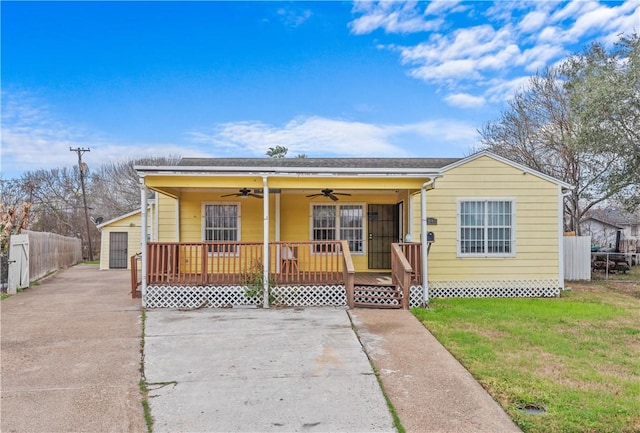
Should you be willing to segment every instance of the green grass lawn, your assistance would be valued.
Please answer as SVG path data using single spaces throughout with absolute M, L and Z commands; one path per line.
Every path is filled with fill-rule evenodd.
M 572 290 L 564 292 L 560 298 L 546 299 L 433 299 L 430 309 L 413 309 L 414 314 L 480 382 L 525 432 L 640 432 L 640 287 L 638 282 L 599 281 L 592 283 L 572 284 Z M 524 404 L 537 404 L 548 411 L 542 415 L 525 414 L 517 408 Z

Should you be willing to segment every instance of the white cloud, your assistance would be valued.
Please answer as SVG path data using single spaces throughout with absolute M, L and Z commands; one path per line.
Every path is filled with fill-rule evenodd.
M 520 76 L 515 78 L 504 80 L 506 79 L 493 79 L 489 81 L 485 92 L 485 96 L 490 102 L 497 103 L 501 103 L 510 99 L 514 94 L 527 88 L 531 77 L 529 76 Z
M 565 6 L 553 13 L 550 18 L 552 22 L 557 23 L 568 19 L 574 21 L 576 16 L 580 16 L 593 10 L 598 8 L 598 2 L 590 1 L 578 0 L 574 0 L 563 4 L 567 6 Z
M 623 32 L 629 34 L 640 31 L 640 2 L 636 1 L 628 1 L 616 8 L 617 15 L 608 21 L 606 29 L 609 33 L 604 39 L 604 43 L 612 43 L 618 40 L 618 35 Z
M 432 64 L 416 67 L 409 71 L 410 76 L 420 79 L 426 82 L 437 82 L 451 80 L 476 80 L 482 78 L 477 71 L 477 63 L 471 59 L 458 59 L 448 61 L 438 64 Z
M 291 7 L 282 7 L 277 10 L 277 14 L 285 25 L 292 28 L 295 28 L 300 26 L 309 19 L 312 15 L 311 11 L 307 9 L 303 10 L 299 10 Z
M 456 93 L 454 94 L 449 94 L 444 98 L 447 103 L 452 106 L 464 108 L 472 108 L 481 107 L 485 105 L 485 98 L 481 96 L 476 96 L 465 93 Z
M 418 8 L 419 4 L 414 1 L 406 2 L 384 1 L 377 2 L 369 1 L 360 1 L 354 3 L 353 12 L 362 15 L 348 23 L 352 33 L 359 35 L 370 33 L 378 29 L 382 29 L 387 33 L 411 33 L 437 30 L 441 27 L 444 21 L 440 18 L 432 19 L 427 19 L 419 12 Z
M 352 24 L 360 18 L 368 21 L 368 27 L 361 27 L 362 34 L 381 27 L 391 32 L 390 22 L 398 23 L 405 19 L 426 21 L 425 15 L 438 16 L 445 21 L 422 41 L 413 45 L 400 46 L 396 43 L 377 42 L 379 48 L 398 52 L 402 64 L 407 66 L 407 75 L 437 87 L 447 103 L 460 107 L 480 105 L 480 99 L 469 99 L 466 95 L 474 94 L 486 101 L 504 101 L 516 85 L 520 86 L 528 73 L 535 73 L 555 64 L 576 49 L 576 43 L 595 39 L 609 44 L 618 39 L 620 32 L 631 33 L 640 29 L 640 2 L 633 0 L 617 3 L 577 0 L 569 2 L 522 1 L 518 2 L 495 1 L 486 9 L 484 2 L 464 3 L 471 24 L 448 33 L 440 32 L 440 28 L 455 28 L 461 23 L 450 21 L 450 14 L 462 5 L 457 2 L 438 1 L 428 2 L 422 18 L 418 14 L 419 2 L 363 2 L 353 9 L 354 14 L 361 14 Z M 484 25 L 474 25 L 478 21 L 473 18 L 478 11 L 484 15 Z
M 316 117 L 298 117 L 279 127 L 257 121 L 251 122 L 247 121 L 219 124 L 210 133 L 198 132 L 191 135 L 199 142 L 230 150 L 236 153 L 247 153 L 257 156 L 263 156 L 268 148 L 279 145 L 287 147 L 291 154 L 304 153 L 314 155 L 319 153 L 326 154 L 352 155 L 365 154 L 387 156 L 402 153 L 402 150 L 395 147 L 386 140 L 384 129 L 375 125 Z
M 424 12 L 424 16 L 431 15 L 442 15 L 446 13 L 455 12 L 460 12 L 466 10 L 466 7 L 460 5 L 460 0 L 435 0 L 429 2 Z
M 216 148 L 223 149 L 230 154 L 241 155 L 264 156 L 267 149 L 278 145 L 288 147 L 290 155 L 306 154 L 311 157 L 334 156 L 360 156 L 389 157 L 410 156 L 408 149 L 420 146 L 427 155 L 437 145 L 467 149 L 473 144 L 476 135 L 474 126 L 449 120 L 437 120 L 406 124 L 386 125 L 379 125 L 313 116 L 308 117 L 298 117 L 281 126 L 277 126 L 258 121 L 250 122 L 237 122 L 220 124 L 208 132 L 199 131 L 190 133 L 193 140 Z
M 459 81 L 480 80 L 484 70 L 497 70 L 503 68 L 513 62 L 520 54 L 518 46 L 512 42 L 511 30 L 508 26 L 496 32 L 491 26 L 484 25 L 458 30 L 449 35 L 435 35 L 427 42 L 411 47 L 400 48 L 402 63 L 416 65 L 409 71 L 410 75 L 428 82 L 435 81 Z
M 541 28 L 545 23 L 548 18 L 546 13 L 539 11 L 532 11 L 526 15 L 520 22 L 518 26 L 520 30 L 526 33 L 531 33 Z
M 3 105 L 1 124 L 2 128 L 2 178 L 14 178 L 27 171 L 73 166 L 78 162 L 75 153 L 70 152 L 69 148 L 90 148 L 90 152 L 85 155 L 84 160 L 90 167 L 97 167 L 104 163 L 120 161 L 127 159 L 153 155 L 158 156 L 180 155 L 186 152 L 201 152 L 197 148 L 168 143 L 121 143 L 109 138 L 102 133 L 79 126 L 66 123 L 58 119 L 44 102 L 24 92 L 2 91 Z
M 556 60 L 567 54 L 566 50 L 560 45 L 544 44 L 540 44 L 524 51 L 518 60 L 518 63 L 524 65 L 526 71 L 534 73 L 538 71 L 542 71 L 545 67 L 550 66 L 553 60 Z
M 577 41 L 582 37 L 593 32 L 606 28 L 607 22 L 616 17 L 615 9 L 603 6 L 586 13 L 578 17 L 574 23 L 567 32 L 570 41 Z

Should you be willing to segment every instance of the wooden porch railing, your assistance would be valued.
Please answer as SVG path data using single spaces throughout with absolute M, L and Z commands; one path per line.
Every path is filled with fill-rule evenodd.
M 422 284 L 422 278 L 421 271 L 422 273 L 421 259 L 422 255 L 421 250 L 421 243 L 396 243 L 402 252 L 404 256 L 410 265 L 412 269 L 412 273 L 411 277 L 412 283 L 418 285 Z
M 141 255 L 142 254 L 138 253 L 130 257 L 131 282 L 131 294 L 132 298 L 139 298 L 142 296 L 140 291 L 138 289 L 141 285 Z
M 405 256 L 404 252 L 400 245 L 394 242 L 391 246 L 392 283 L 402 291 L 402 306 L 405 310 L 409 308 L 409 300 L 410 288 L 412 279 L 413 269 L 411 265 Z
M 262 275 L 264 269 L 263 244 L 259 242 L 193 243 L 171 243 L 151 242 L 147 244 L 148 251 L 147 270 L 147 284 L 200 285 L 244 285 L 250 278 Z M 288 242 L 281 241 L 269 243 L 269 276 L 276 284 L 348 284 L 349 278 L 353 279 L 355 273 L 347 242 L 341 241 L 322 241 Z

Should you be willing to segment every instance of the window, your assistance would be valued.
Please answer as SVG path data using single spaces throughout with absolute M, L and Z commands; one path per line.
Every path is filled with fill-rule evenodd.
M 458 255 L 463 256 L 514 256 L 515 250 L 514 229 L 513 225 L 514 217 L 514 205 L 512 200 L 460 200 L 458 204 L 458 218 L 459 230 Z
M 235 242 L 239 240 L 239 204 L 203 204 L 203 240 L 206 242 Z M 209 247 L 209 252 L 218 253 L 236 253 L 235 246 L 232 247 L 223 245 L 213 245 Z
M 347 240 L 351 253 L 364 253 L 364 246 L 363 205 L 312 205 L 312 238 L 314 241 L 331 240 Z M 316 252 L 326 251 L 326 247 L 319 245 L 314 248 Z

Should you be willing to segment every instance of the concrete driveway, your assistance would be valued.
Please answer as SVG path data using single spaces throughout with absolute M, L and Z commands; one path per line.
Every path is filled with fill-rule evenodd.
M 145 374 L 150 390 L 149 400 L 152 415 L 155 419 L 154 433 L 173 432 L 394 432 L 393 422 L 380 388 L 366 355 L 353 331 L 346 309 L 306 308 L 302 309 L 238 309 L 178 311 L 172 310 L 152 310 L 147 312 L 145 339 Z
M 1 395 L 0 429 L 3 433 L 16 432 L 42 432 L 53 433 L 86 432 L 140 433 L 146 431 L 138 384 L 140 376 L 140 301 L 130 298 L 129 275 L 127 271 L 99 271 L 97 265 L 78 265 L 59 272 L 24 291 L 1 301 Z

